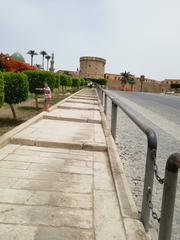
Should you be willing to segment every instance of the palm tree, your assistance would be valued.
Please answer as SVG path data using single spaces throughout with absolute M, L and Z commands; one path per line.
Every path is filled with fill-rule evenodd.
M 47 72 L 49 68 L 49 60 L 52 58 L 48 55 L 45 56 L 45 57 L 47 60 Z
M 133 86 L 136 82 L 134 77 L 129 77 L 128 83 L 131 85 L 131 91 L 133 91 Z
M 123 87 L 123 92 L 125 88 L 125 86 L 128 82 L 130 77 L 134 76 L 131 74 L 129 73 L 131 72 L 125 72 L 127 71 L 124 72 L 120 74 L 121 76 L 121 81 L 120 79 L 121 83 L 121 84 Z
M 142 93 L 143 85 L 143 84 L 145 80 L 145 76 L 143 75 L 141 75 L 139 79 L 141 84 L 141 91 Z
M 44 70 L 44 57 L 48 54 L 44 51 L 41 51 L 40 53 L 42 56 L 42 67 Z
M 34 50 L 30 50 L 26 53 L 29 54 L 31 57 L 31 66 L 33 66 L 33 59 L 34 55 L 38 55 Z

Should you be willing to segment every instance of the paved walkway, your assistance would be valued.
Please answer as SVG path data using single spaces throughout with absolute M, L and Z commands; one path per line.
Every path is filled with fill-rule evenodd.
M 5 240 L 116 240 L 127 239 L 127 233 L 125 229 L 122 216 L 120 212 L 118 199 L 112 177 L 107 152 L 107 146 L 101 122 L 101 118 L 95 90 L 89 89 L 85 89 L 74 95 L 49 113 L 44 113 L 43 118 L 17 133 L 11 139 L 11 143 L 0 149 L 0 239 Z M 128 238 L 129 239 L 146 239 L 144 238 Z

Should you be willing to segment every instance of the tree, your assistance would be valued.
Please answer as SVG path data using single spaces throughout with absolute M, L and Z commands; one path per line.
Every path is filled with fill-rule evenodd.
M 41 51 L 40 53 L 42 56 L 42 67 L 44 71 L 44 57 L 48 54 L 44 51 Z
M 25 102 L 28 97 L 28 93 L 29 87 L 27 77 L 25 74 L 21 73 L 15 73 L 10 72 L 6 73 L 3 73 L 4 81 L 4 90 L 5 96 L 4 101 L 9 104 L 13 115 L 13 118 L 16 119 L 16 113 L 13 104 L 17 104 L 23 102 L 24 100 Z
M 121 83 L 121 84 L 123 87 L 123 92 L 125 88 L 125 86 L 129 81 L 130 77 L 134 76 L 131 74 L 129 73 L 131 72 L 125 72 L 127 71 L 124 72 L 120 74 L 121 76 L 121 81 L 120 79 Z
M 72 80 L 72 87 L 79 89 L 81 82 L 81 80 L 79 78 L 75 77 L 73 77 Z
M 131 91 L 133 91 L 133 86 L 136 82 L 134 78 L 135 77 L 129 77 L 128 82 L 131 86 Z
M 4 84 L 3 75 L 0 71 L 0 108 L 3 104 L 4 100 Z
M 34 71 L 28 70 L 29 71 L 24 71 L 24 72 L 27 76 L 29 84 L 29 90 L 30 92 L 35 94 L 35 101 L 36 109 L 38 109 L 38 94 L 40 94 L 40 91 L 36 89 L 38 88 L 42 88 L 44 87 L 44 83 L 47 82 L 52 92 L 55 86 L 56 80 L 56 74 L 51 72 L 46 71 L 42 71 L 38 70 Z
M 67 86 L 71 87 L 72 85 L 72 78 L 69 76 L 64 74 L 60 74 L 60 83 L 62 87 L 62 88 L 63 95 Z
M 51 58 L 52 57 L 48 55 L 46 56 L 45 57 L 47 61 L 47 72 L 49 69 L 49 61 Z
M 143 85 L 143 84 L 145 80 L 145 76 L 143 75 L 141 75 L 139 79 L 141 84 L 141 91 L 142 93 Z
M 86 82 L 84 78 L 80 78 L 81 83 L 80 86 L 85 86 L 86 84 Z
M 33 66 L 33 58 L 35 55 L 39 55 L 33 50 L 30 50 L 26 53 L 29 54 L 31 57 L 31 66 Z

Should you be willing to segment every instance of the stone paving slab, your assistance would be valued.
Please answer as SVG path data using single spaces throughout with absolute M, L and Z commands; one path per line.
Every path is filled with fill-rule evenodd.
M 79 121 L 94 123 L 101 123 L 101 117 L 99 112 L 91 110 L 92 111 L 86 110 L 69 109 L 65 109 L 61 108 L 63 109 L 57 109 L 52 112 L 50 112 L 46 115 L 43 117 L 48 118 L 50 118 L 56 120 L 56 119 L 63 120 L 67 120 L 76 121 L 81 122 Z
M 65 108 L 76 109 L 80 110 L 78 109 L 82 110 L 80 109 L 85 110 L 99 110 L 99 106 L 97 105 L 88 104 L 80 103 L 75 103 L 77 104 L 70 102 L 66 102 L 64 103 L 60 105 L 59 104 L 59 108 Z
M 10 204 L 0 204 L 0 223 L 19 224 L 35 225 L 50 226 L 56 227 L 65 226 L 81 228 L 83 228 L 87 229 L 92 228 L 92 214 L 90 210 L 78 209 L 68 208 L 64 208 L 48 206 L 30 206 Z
M 95 191 L 94 193 L 95 215 L 94 220 L 95 228 L 95 232 L 97 239 L 103 240 L 105 239 L 110 240 L 119 239 L 126 239 L 125 233 L 120 229 L 123 229 L 123 223 L 120 216 L 119 207 L 117 203 L 117 197 L 115 192 L 107 191 Z
M 92 198 L 91 194 L 72 193 L 60 192 L 37 191 L 18 189 L 6 189 L 0 188 L 0 203 L 14 204 L 18 205 L 19 204 L 28 205 L 47 206 L 64 207 L 77 208 L 88 209 L 92 209 Z
M 62 144 L 62 147 L 66 142 L 66 144 L 65 148 L 68 144 L 72 145 L 76 143 L 76 145 L 88 144 L 94 146 L 98 151 L 98 146 L 101 147 L 106 147 L 106 142 L 103 131 L 102 126 L 99 124 L 86 123 L 82 123 L 63 121 L 53 120 L 53 124 L 52 121 L 47 119 L 44 119 L 39 121 L 39 122 L 32 125 L 28 128 L 15 135 L 12 139 L 16 140 L 17 139 L 16 143 L 20 143 L 23 144 L 23 141 L 27 140 L 25 144 L 28 144 L 28 140 L 32 146 L 34 142 L 36 142 L 45 141 L 53 143 L 53 142 L 57 143 Z
M 98 101 L 96 100 L 82 99 L 71 99 L 71 98 L 65 102 L 77 103 L 90 104 L 95 105 L 93 104 L 97 105 L 98 103 Z
M 13 225 L 11 224 L 0 224 L 0 239 L 7 240 L 16 240 L 14 239 L 23 240 L 92 240 L 93 238 L 93 232 L 92 230 L 74 229 L 65 227 L 55 228 L 53 227 L 33 226 Z
M 88 97 L 75 95 L 74 96 L 73 95 L 71 99 L 77 99 L 75 100 L 80 99 L 81 99 L 84 100 L 82 99 L 87 100 L 98 100 L 98 98 L 96 96 Z

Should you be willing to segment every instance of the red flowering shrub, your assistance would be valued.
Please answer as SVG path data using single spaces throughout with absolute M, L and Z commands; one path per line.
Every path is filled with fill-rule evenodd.
M 0 71 L 13 72 L 21 72 L 25 70 L 36 70 L 37 68 L 33 66 L 30 66 L 29 64 L 21 62 L 22 61 L 15 60 L 13 59 L 7 54 L 0 53 Z

